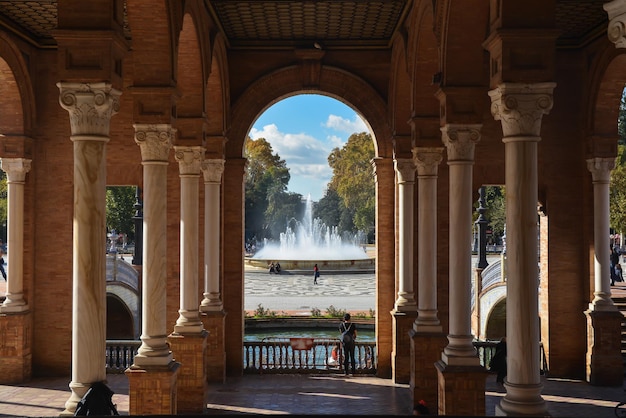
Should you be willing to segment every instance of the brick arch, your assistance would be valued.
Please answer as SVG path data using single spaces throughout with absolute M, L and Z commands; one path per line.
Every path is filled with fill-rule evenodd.
M 191 14 L 185 13 L 183 20 L 182 29 L 179 36 L 179 45 L 177 58 L 178 72 L 177 86 L 180 94 L 176 108 L 178 117 L 201 117 L 203 113 L 204 103 L 204 71 L 201 59 L 201 52 L 196 25 Z
M 209 137 L 207 144 L 207 150 L 208 154 L 213 154 L 213 158 L 221 158 L 224 152 L 223 147 L 223 141 L 220 139 L 226 131 L 229 121 L 229 115 L 228 111 L 230 103 L 229 89 L 225 86 L 229 85 L 227 52 L 223 37 L 219 35 L 215 37 L 211 50 L 210 71 L 206 86 L 206 97 L 213 99 L 208 101 L 205 110 L 207 121 L 207 125 L 206 130 Z M 211 139 L 216 137 L 216 141 Z
M 398 36 L 394 42 L 392 53 L 392 66 L 389 93 L 389 104 L 388 112 L 392 130 L 396 140 L 396 152 L 410 152 L 412 147 L 411 128 L 409 122 L 411 118 L 411 92 L 409 75 L 407 67 L 406 44 L 404 37 Z M 402 145 L 398 144 L 399 141 L 403 143 Z
M 439 118 L 439 102 L 435 95 L 439 87 L 438 83 L 433 83 L 433 78 L 439 71 L 438 44 L 433 29 L 433 14 L 432 3 L 422 1 L 413 13 L 411 26 L 419 29 L 411 31 L 411 36 L 408 40 L 407 54 L 409 62 L 412 86 L 412 97 L 411 104 L 412 114 L 419 117 L 428 117 Z
M 617 128 L 617 123 L 621 98 L 626 82 L 626 77 L 623 70 L 626 66 L 626 51 L 622 49 L 616 49 L 611 43 L 598 59 L 593 61 L 598 64 L 592 73 L 593 77 L 589 87 L 590 99 L 585 102 L 590 104 L 587 113 L 587 131 L 589 136 L 611 137 L 617 139 L 618 135 Z
M 9 134 L 31 136 L 32 130 L 36 120 L 36 111 L 34 91 L 27 67 L 22 55 L 17 47 L 7 39 L 5 34 L 0 34 L 0 57 L 3 62 L 0 69 L 3 81 L 0 86 L 0 94 L 2 98 L 0 113 L 0 125 L 3 130 L 3 134 Z
M 358 112 L 369 126 L 373 134 L 377 157 L 392 157 L 391 130 L 386 117 L 386 106 L 382 97 L 368 84 L 363 80 L 343 70 L 331 67 L 321 67 L 318 88 L 312 89 L 303 84 L 302 70 L 301 66 L 293 66 L 276 71 L 259 80 L 246 90 L 232 108 L 232 118 L 233 124 L 229 132 L 226 152 L 228 157 L 235 158 L 242 158 L 245 138 L 256 118 L 266 109 L 281 99 L 300 93 L 319 94 L 334 98 L 350 106 Z

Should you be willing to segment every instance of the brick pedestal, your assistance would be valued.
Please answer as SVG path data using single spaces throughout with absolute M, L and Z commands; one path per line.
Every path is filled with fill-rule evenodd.
M 437 369 L 438 377 L 438 415 L 469 416 L 485 416 L 485 385 L 487 373 L 483 366 L 450 366 L 440 360 L 435 365 Z
M 593 385 L 604 386 L 622 386 L 624 377 L 623 361 L 621 353 L 621 324 L 623 320 L 623 315 L 618 311 L 586 311 L 587 321 L 587 341 L 588 339 L 586 358 L 586 378 L 589 383 Z
M 208 387 L 206 376 L 206 352 L 208 332 L 204 330 L 199 334 L 178 334 L 174 333 L 168 336 L 168 340 L 173 356 L 176 361 L 181 363 L 180 371 L 177 380 L 177 413 L 204 413 L 206 410 Z
M 180 367 L 180 363 L 173 361 L 168 366 L 162 367 L 154 367 L 143 369 L 133 366 L 125 371 L 129 381 L 129 415 L 177 415 L 177 377 Z
M 392 311 L 393 321 L 393 333 L 394 339 L 393 343 L 392 360 L 393 363 L 392 376 L 395 383 L 405 384 L 409 383 L 411 374 L 410 370 L 411 356 L 411 350 L 409 333 L 412 331 L 412 327 L 417 317 L 417 311 L 413 312 L 404 312 Z
M 0 384 L 22 383 L 30 380 L 31 376 L 32 352 L 31 353 L 32 319 L 30 312 L 23 312 L 14 314 L 0 314 Z
M 207 381 L 210 383 L 225 383 L 226 375 L 225 331 L 225 317 L 226 315 L 224 311 L 219 311 L 215 312 L 207 312 L 200 315 L 205 328 L 209 334 L 207 341 L 206 358 L 206 367 Z
M 411 357 L 410 374 L 410 388 L 412 399 L 412 405 L 416 406 L 420 400 L 424 400 L 432 413 L 434 413 L 438 404 L 438 372 L 434 364 L 441 359 L 441 354 L 443 350 L 448 342 L 446 334 L 440 333 L 419 333 L 412 330 L 410 333 Z

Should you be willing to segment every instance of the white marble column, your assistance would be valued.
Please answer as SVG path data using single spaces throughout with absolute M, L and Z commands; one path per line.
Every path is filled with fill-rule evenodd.
M 0 313 L 15 312 L 22 312 L 29 309 L 24 297 L 23 284 L 23 246 L 24 224 L 24 189 L 25 177 L 31 167 L 31 160 L 22 158 L 1 158 L 0 167 L 7 175 L 7 203 L 8 207 L 7 214 L 7 243 L 10 250 L 7 254 L 8 264 L 10 268 L 10 275 L 7 275 L 7 284 L 6 299 L 0 307 Z
M 616 45 L 616 48 L 626 48 L 626 0 L 613 0 L 603 4 L 603 7 L 608 14 L 609 22 L 607 29 L 607 35 L 610 41 Z
M 541 120 L 543 115 L 548 113 L 553 106 L 552 92 L 556 83 L 519 84 L 506 82 L 489 92 L 492 101 L 491 110 L 495 120 L 501 120 L 505 147 L 505 164 L 507 256 L 507 343 L 508 371 L 505 383 L 507 393 L 497 408 L 500 413 L 507 415 L 541 415 L 546 413 L 546 403 L 541 396 L 540 365 L 540 338 L 538 304 L 538 216 L 537 212 L 538 196 L 537 145 L 540 140 Z
M 143 200 L 144 204 L 143 235 L 142 304 L 142 343 L 134 360 L 134 367 L 147 368 L 154 366 L 168 366 L 172 361 L 172 354 L 167 343 L 166 304 L 166 289 L 167 275 L 166 271 L 167 249 L 167 175 L 168 157 L 176 130 L 168 124 L 135 124 L 135 140 L 141 150 L 143 170 Z
M 418 147 L 413 150 L 415 164 L 417 168 L 418 188 L 418 223 L 417 227 L 418 235 L 418 316 L 414 322 L 413 329 L 418 332 L 442 332 L 442 327 L 438 317 L 437 296 L 437 185 L 438 167 L 442 160 L 443 148 Z
M 220 238 L 221 234 L 220 221 L 220 190 L 221 180 L 224 169 L 224 159 L 208 159 L 203 161 L 202 166 L 202 170 L 204 175 L 205 193 L 205 221 L 204 240 L 205 244 L 204 263 L 204 286 L 205 290 L 203 299 L 200 308 L 201 312 L 218 311 L 222 311 L 223 307 L 223 303 L 221 298 L 219 270 L 220 272 Z
M 198 265 L 199 259 L 198 255 L 199 237 L 199 180 L 204 152 L 204 148 L 199 146 L 175 146 L 175 158 L 179 165 L 179 172 L 181 188 L 180 205 L 181 216 L 180 221 L 180 301 L 179 316 L 174 327 L 174 332 L 180 334 L 198 334 L 202 332 L 203 326 L 199 316 L 198 289 Z
M 442 355 L 442 361 L 448 365 L 473 366 L 480 365 L 476 350 L 473 345 L 473 336 L 471 332 L 471 231 L 473 207 L 472 184 L 475 143 L 479 141 L 481 125 L 466 125 L 448 124 L 441 128 L 443 141 L 447 149 L 449 172 L 449 223 L 450 227 L 449 238 L 449 301 L 450 321 L 448 339 L 449 343 L 445 348 Z
M 394 310 L 398 312 L 415 312 L 417 308 L 414 291 L 413 280 L 413 264 L 414 260 L 413 253 L 414 221 L 414 196 L 415 166 L 412 159 L 399 158 L 395 160 L 395 169 L 397 174 L 398 184 L 399 215 L 398 219 L 399 227 L 397 228 L 399 236 L 398 263 L 399 288 L 395 303 Z
M 93 383 L 106 380 L 105 354 L 106 328 L 106 236 L 105 194 L 106 190 L 106 144 L 109 140 L 110 117 L 119 110 L 119 92 L 106 83 L 82 83 L 60 82 L 56 84 L 60 91 L 59 104 L 69 112 L 74 161 L 73 245 L 72 358 L 72 380 L 69 385 L 73 392 L 65 405 L 65 413 L 74 412 L 77 403 Z
M 606 234 L 610 227 L 609 223 L 610 211 L 609 207 L 610 177 L 611 170 L 615 167 L 615 158 L 594 158 L 587 160 L 587 167 L 592 174 L 594 195 L 594 246 L 595 250 L 594 265 L 594 299 L 589 305 L 589 309 L 593 311 L 616 311 L 617 307 L 615 306 L 611 297 L 610 282 L 610 254 L 609 241 Z

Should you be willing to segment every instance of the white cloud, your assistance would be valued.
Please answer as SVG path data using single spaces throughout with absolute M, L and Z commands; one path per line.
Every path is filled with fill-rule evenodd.
M 332 129 L 349 134 L 364 132 L 369 132 L 369 129 L 365 123 L 357 113 L 355 115 L 353 120 L 346 119 L 340 116 L 334 115 L 331 114 L 323 125 L 324 127 Z

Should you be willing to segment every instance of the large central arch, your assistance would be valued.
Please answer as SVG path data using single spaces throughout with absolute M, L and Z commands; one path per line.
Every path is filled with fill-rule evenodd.
M 374 139 L 375 153 L 374 171 L 376 176 L 377 209 L 376 214 L 376 312 L 377 347 L 379 360 L 378 375 L 387 376 L 391 374 L 391 316 L 386 314 L 393 309 L 395 298 L 395 276 L 394 259 L 395 249 L 393 192 L 395 185 L 392 132 L 389 122 L 386 101 L 373 87 L 357 76 L 338 68 L 311 65 L 306 62 L 299 66 L 289 66 L 270 73 L 253 84 L 238 98 L 232 109 L 232 125 L 227 134 L 226 153 L 226 170 L 233 170 L 229 174 L 229 197 L 235 192 L 234 187 L 240 187 L 243 196 L 243 178 L 245 161 L 243 157 L 244 143 L 251 126 L 263 111 L 281 99 L 297 94 L 308 93 L 322 94 L 336 99 L 350 106 L 360 114 L 369 126 Z M 230 330 L 226 338 L 227 353 L 239 353 L 227 358 L 228 370 L 242 370 L 241 351 L 229 348 L 241 347 L 243 340 L 243 247 L 243 202 L 230 198 L 224 200 L 224 228 L 229 231 L 229 237 L 237 237 L 242 239 L 224 241 L 223 263 L 224 307 L 229 314 L 226 319 L 226 329 Z

